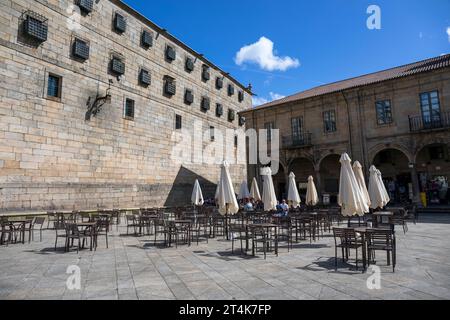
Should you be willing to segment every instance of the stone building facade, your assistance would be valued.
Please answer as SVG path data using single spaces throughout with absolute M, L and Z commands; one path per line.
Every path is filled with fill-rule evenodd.
M 382 171 L 387 186 L 393 199 L 398 202 L 411 201 L 419 203 L 421 191 L 428 195 L 428 203 L 443 204 L 449 201 L 449 194 L 446 180 L 450 179 L 450 54 L 427 60 L 311 89 L 241 113 L 247 120 L 247 128 L 263 129 L 272 127 L 280 130 L 280 171 L 274 178 L 274 185 L 280 198 L 284 196 L 289 172 L 295 172 L 303 195 L 308 176 L 314 176 L 320 193 L 331 195 L 331 202 L 337 202 L 340 169 L 339 156 L 344 152 L 348 152 L 353 160 L 359 160 L 363 165 L 368 180 L 370 165 L 374 164 Z M 259 166 L 248 167 L 249 177 L 259 176 Z
M 119 0 L 1 0 L 0 8 L 0 210 L 31 209 L 80 209 L 179 205 L 189 203 L 195 179 L 199 179 L 204 189 L 205 197 L 213 196 L 220 173 L 220 165 L 173 161 L 172 152 L 178 141 L 172 137 L 175 133 L 186 129 L 192 136 L 192 140 L 201 141 L 192 148 L 201 150 L 212 138 L 204 133 L 239 129 L 243 125 L 236 112 L 251 108 L 251 91 L 205 58 Z M 231 166 L 231 175 L 238 184 L 246 174 L 246 165 Z M 227 145 L 235 146 L 232 136 L 227 138 Z

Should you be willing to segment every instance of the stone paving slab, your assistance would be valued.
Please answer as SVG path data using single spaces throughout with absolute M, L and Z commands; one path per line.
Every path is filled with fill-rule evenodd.
M 101 240 L 97 251 L 81 250 L 78 255 L 75 250 L 65 254 L 62 249 L 54 250 L 54 230 L 45 230 L 42 242 L 34 241 L 29 244 L 12 244 L 0 247 L 0 299 L 75 300 L 87 299 L 102 300 L 168 300 L 172 299 L 201 300 L 263 299 L 276 300 L 310 300 L 314 299 L 349 300 L 408 299 L 421 300 L 450 299 L 450 215 L 424 215 L 418 225 L 409 224 L 409 232 L 405 236 L 401 230 L 397 231 L 398 245 L 398 264 L 395 274 L 386 263 L 386 257 L 382 255 L 377 256 L 381 272 L 381 290 L 368 290 L 366 282 L 370 275 L 355 270 L 354 266 L 339 262 L 338 272 L 334 268 L 334 240 L 329 234 L 312 244 L 306 241 L 294 245 L 294 249 L 288 252 L 286 246 L 282 246 L 278 257 L 270 253 L 265 261 L 262 256 L 254 257 L 231 254 L 231 243 L 220 238 L 188 247 L 164 248 L 153 246 L 153 236 L 135 237 L 125 236 L 126 230 L 124 226 L 111 232 L 109 250 Z M 69 290 L 66 283 L 69 276 L 66 272 L 70 265 L 79 266 L 81 273 L 81 289 Z

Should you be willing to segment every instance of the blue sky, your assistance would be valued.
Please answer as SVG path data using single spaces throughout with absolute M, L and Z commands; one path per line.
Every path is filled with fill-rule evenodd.
M 450 52 L 450 0 L 320 0 L 310 1 L 288 0 L 230 0 L 226 1 L 194 0 L 187 1 L 175 0 L 171 5 L 165 0 L 140 1 L 136 0 L 125 0 L 125 2 L 199 52 L 246 85 L 251 82 L 259 103 L 295 93 L 316 86 L 420 60 Z M 377 5 L 381 10 L 381 30 L 368 30 L 366 22 L 369 16 L 366 9 L 371 5 Z M 257 45 L 245 48 L 237 55 L 242 48 L 253 44 Z

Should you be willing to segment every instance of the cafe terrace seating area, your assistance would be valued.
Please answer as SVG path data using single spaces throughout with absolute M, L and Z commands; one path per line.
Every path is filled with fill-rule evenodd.
M 450 299 L 450 259 L 448 227 L 450 216 L 425 215 L 418 218 L 414 207 L 389 207 L 361 217 L 343 218 L 338 207 L 303 207 L 290 211 L 287 217 L 268 212 L 239 213 L 228 217 L 218 214 L 216 207 L 201 207 L 121 209 L 71 212 L 51 212 L 25 216 L 8 216 L 3 214 L 1 219 L 0 274 L 0 299 L 7 299 L 440 299 Z M 66 285 L 68 268 L 73 265 L 80 267 L 82 281 L 80 290 L 69 290 Z M 373 265 L 380 267 L 382 288 L 378 290 L 368 290 L 367 279 L 373 274 Z

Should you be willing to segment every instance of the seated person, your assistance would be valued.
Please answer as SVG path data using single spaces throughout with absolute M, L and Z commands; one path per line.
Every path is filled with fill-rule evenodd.
M 248 199 L 245 200 L 244 210 L 248 212 L 249 211 L 254 211 L 254 208 L 252 202 Z
M 289 206 L 286 201 L 287 200 L 283 200 L 281 204 L 279 205 L 281 210 L 281 214 L 282 212 L 285 216 L 286 215 L 289 213 Z

